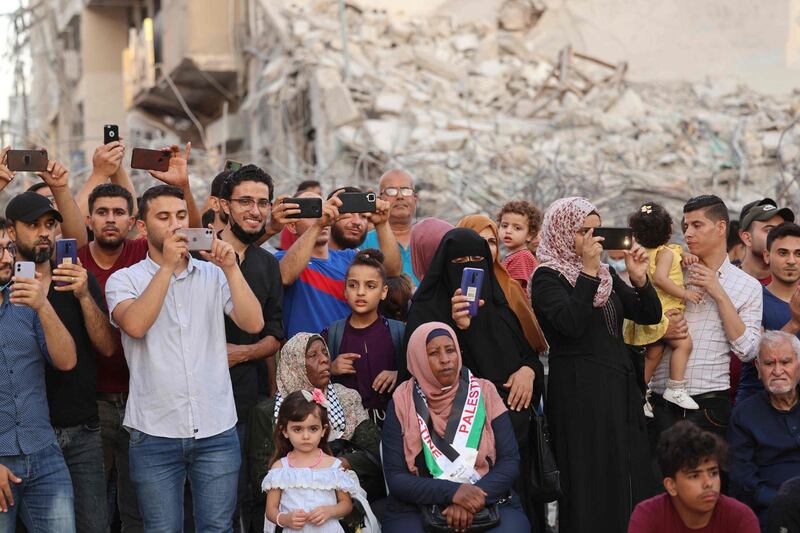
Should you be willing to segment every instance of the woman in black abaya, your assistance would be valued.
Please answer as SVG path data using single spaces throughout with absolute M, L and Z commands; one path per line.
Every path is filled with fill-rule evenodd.
M 456 228 L 445 234 L 422 281 L 413 298 L 406 327 L 406 346 L 409 337 L 421 324 L 438 321 L 449 324 L 457 334 L 462 353 L 463 364 L 477 376 L 492 381 L 508 408 L 522 458 L 521 473 L 516 488 L 530 517 L 532 508 L 528 495 L 527 483 L 530 461 L 529 429 L 532 405 L 537 405 L 543 392 L 543 366 L 536 353 L 527 341 L 519 321 L 510 307 L 494 275 L 492 255 L 487 241 L 472 229 Z M 480 296 L 483 302 L 476 316 L 470 319 L 464 317 L 464 297 L 455 295 L 460 289 L 462 273 L 465 267 L 479 268 L 485 271 Z M 404 349 L 397 367 L 408 378 Z
M 632 358 L 622 339 L 623 318 L 641 324 L 657 324 L 661 319 L 661 306 L 655 291 L 647 278 L 648 255 L 636 244 L 626 255 L 625 260 L 633 287 L 629 287 L 600 260 L 602 238 L 593 236 L 593 228 L 600 226 L 600 217 L 593 205 L 583 198 L 564 198 L 553 203 L 545 214 L 537 256 L 541 263 L 532 276 L 531 291 L 533 307 L 550 346 L 547 414 L 556 458 L 560 469 L 564 496 L 559 502 L 559 533 L 625 533 L 634 505 L 657 492 L 656 478 L 651 465 L 639 379 Z

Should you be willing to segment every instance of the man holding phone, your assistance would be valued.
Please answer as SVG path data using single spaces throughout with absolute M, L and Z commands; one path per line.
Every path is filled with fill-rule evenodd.
M 270 383 L 275 383 L 276 366 L 274 356 L 279 349 L 283 338 L 282 306 L 283 290 L 278 262 L 273 255 L 256 245 L 264 232 L 270 213 L 274 187 L 272 177 L 254 165 L 246 165 L 229 174 L 219 189 L 219 206 L 228 223 L 216 236 L 231 245 L 239 258 L 239 267 L 245 280 L 259 301 L 266 326 L 257 334 L 248 333 L 239 328 L 229 317 L 225 317 L 228 363 L 238 421 L 236 426 L 242 452 L 242 464 L 239 475 L 234 531 L 249 532 L 253 510 L 263 516 L 263 501 L 254 507 L 251 496 L 248 467 L 244 450 L 250 409 L 258 402 L 258 372 L 266 366 Z
M 277 252 L 276 256 L 280 262 L 281 277 L 284 287 L 284 319 L 287 337 L 291 337 L 298 332 L 319 332 L 335 321 L 347 317 L 351 312 L 344 295 L 346 271 L 356 254 L 356 249 L 334 250 L 329 247 L 331 227 L 338 219 L 341 201 L 336 193 L 322 205 L 322 216 L 318 218 L 297 219 L 286 225 L 289 231 L 298 235 L 297 241 L 286 251 Z M 395 239 L 388 224 L 389 203 L 378 199 L 375 213 L 370 213 L 370 221 L 374 224 L 380 248 L 385 256 L 384 265 L 389 276 L 398 276 L 402 270 L 400 253 Z M 316 193 L 304 192 L 298 198 L 321 198 Z
M 148 241 L 148 258 L 112 274 L 106 285 L 106 296 L 113 321 L 120 327 L 125 355 L 130 371 L 130 390 L 123 424 L 130 430 L 130 471 L 135 487 L 146 531 L 180 531 L 182 526 L 184 484 L 188 475 L 191 482 L 195 525 L 199 531 L 230 531 L 234 512 L 241 455 L 236 429 L 237 416 L 228 371 L 224 315 L 228 315 L 236 326 L 255 336 L 264 329 L 263 314 L 258 300 L 242 275 L 233 246 L 215 237 L 210 250 L 199 253 L 207 261 L 197 261 L 188 254 L 187 237 L 179 231 L 188 224 L 189 213 L 183 192 L 176 187 L 161 185 L 149 189 L 142 195 L 139 228 Z
M 72 480 L 75 497 L 75 514 L 77 529 L 82 532 L 103 532 L 107 526 L 105 479 L 103 473 L 103 459 L 96 396 L 96 378 L 95 353 L 109 357 L 114 351 L 113 333 L 105 311 L 105 302 L 96 279 L 78 263 L 50 264 L 61 215 L 46 198 L 35 193 L 25 192 L 12 199 L 6 210 L 7 217 L 14 225 L 8 230 L 16 242 L 17 260 L 32 261 L 50 303 L 74 341 L 77 355 L 77 365 L 67 372 L 47 367 L 45 373 L 46 387 L 51 421 L 54 428 Z M 45 181 L 54 179 L 48 175 Z
M 5 390 L 0 395 L 0 531 L 14 531 L 17 519 L 17 512 L 23 505 L 29 511 L 18 516 L 29 531 L 75 532 L 74 493 L 69 473 L 51 425 L 45 389 L 45 365 L 65 371 L 72 369 L 76 363 L 75 343 L 48 300 L 39 273 L 33 278 L 12 278 L 16 250 L 12 237 L 12 223 L 0 217 L 0 335 L 4 340 L 0 345 L 0 380 Z M 9 171 L 0 163 L 0 182 Z
M 346 215 L 342 215 L 331 227 L 331 232 L 329 244 L 330 249 L 335 250 L 358 249 L 363 243 L 366 237 L 369 221 L 369 213 L 365 213 L 353 212 Z M 335 190 L 327 197 L 329 199 L 336 194 L 347 193 L 362 193 L 361 189 L 350 186 L 346 186 Z

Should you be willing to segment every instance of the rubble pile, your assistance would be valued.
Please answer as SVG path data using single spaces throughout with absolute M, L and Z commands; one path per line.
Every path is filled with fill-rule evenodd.
M 276 9 L 271 13 L 272 42 L 256 85 L 269 109 L 307 92 L 312 117 L 314 158 L 318 177 L 333 176 L 338 184 L 356 181 L 371 185 L 385 168 L 402 167 L 412 172 L 420 182 L 423 212 L 453 219 L 465 213 L 494 210 L 508 198 L 525 197 L 542 206 L 564 195 L 584 194 L 622 223 L 625 214 L 643 200 L 663 201 L 674 213 L 690 195 L 712 191 L 726 199 L 734 210 L 755 196 L 768 195 L 797 206 L 800 161 L 800 127 L 796 127 L 798 96 L 766 97 L 722 79 L 701 84 L 645 84 L 626 80 L 626 64 L 612 64 L 568 48 L 554 58 L 541 58 L 525 39 L 544 9 L 532 0 L 507 0 L 492 21 L 458 24 L 446 15 L 417 20 L 399 20 L 382 11 L 365 9 L 350 1 L 342 15 L 336 0 L 320 0 Z

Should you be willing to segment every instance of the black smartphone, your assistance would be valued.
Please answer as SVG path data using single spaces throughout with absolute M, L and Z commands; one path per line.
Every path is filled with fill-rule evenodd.
M 240 162 L 232 160 L 227 160 L 225 161 L 224 170 L 227 171 L 235 171 L 239 169 L 243 166 Z
M 593 236 L 598 237 L 604 237 L 604 241 L 600 242 L 604 250 L 630 250 L 633 243 L 633 234 L 631 228 L 598 227 L 594 229 Z
M 362 192 L 343 192 L 337 197 L 343 202 L 339 209 L 339 214 L 354 213 L 372 213 L 376 211 L 376 194 L 373 192 L 360 193 Z
M 167 171 L 169 167 L 169 161 L 171 154 L 171 150 L 157 150 L 138 148 L 134 148 L 132 153 L 131 162 L 131 167 L 136 169 L 162 171 Z
M 64 263 L 71 264 L 77 264 L 77 239 L 58 239 L 56 242 L 56 266 L 60 265 Z M 55 282 L 56 285 L 61 286 L 68 285 L 67 282 L 59 281 L 61 282 Z
M 285 198 L 282 203 L 293 204 L 298 204 L 299 208 L 301 211 L 299 214 L 287 216 L 287 218 L 299 219 L 308 218 L 322 218 L 322 199 L 313 197 L 301 197 L 299 198 Z
M 42 172 L 47 170 L 48 160 L 48 154 L 46 150 L 11 150 L 7 152 L 7 166 L 11 171 L 34 172 Z
M 110 125 L 104 125 L 104 144 L 108 144 L 115 141 L 119 141 L 119 129 L 117 125 L 113 125 L 109 124 Z

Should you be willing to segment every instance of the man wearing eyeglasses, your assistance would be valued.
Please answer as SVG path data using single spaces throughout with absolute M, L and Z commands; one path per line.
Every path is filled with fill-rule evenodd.
M 247 440 L 246 423 L 250 410 L 258 401 L 258 368 L 266 363 L 270 382 L 275 383 L 275 362 L 274 357 L 284 336 L 282 317 L 283 290 L 279 265 L 276 257 L 257 245 L 265 234 L 272 207 L 274 188 L 272 177 L 255 165 L 248 164 L 233 172 L 222 182 L 219 195 L 220 210 L 228 221 L 226 226 L 217 237 L 232 245 L 237 255 L 242 274 L 261 305 L 264 318 L 264 327 L 259 334 L 246 333 L 228 317 L 224 317 L 228 354 L 228 363 L 238 420 L 236 425 L 242 451 Z M 234 516 L 234 531 L 249 531 L 252 517 L 259 506 L 255 506 L 249 490 L 248 475 L 249 469 L 243 451 L 238 486 L 236 512 Z M 263 501 L 259 513 L 263 516 Z
M 419 281 L 414 275 L 411 262 L 411 251 L 410 247 L 411 235 L 418 197 L 414 185 L 414 178 L 406 172 L 401 170 L 389 170 L 379 180 L 379 192 L 380 198 L 390 203 L 389 224 L 398 244 L 402 259 L 403 273 L 410 276 L 415 287 L 419 285 Z M 376 231 L 372 229 L 367 236 L 361 248 L 378 248 L 378 240 Z

